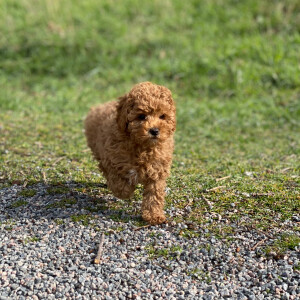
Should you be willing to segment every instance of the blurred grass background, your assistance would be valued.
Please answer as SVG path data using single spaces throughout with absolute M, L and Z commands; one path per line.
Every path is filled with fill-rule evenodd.
M 167 199 L 167 206 L 184 207 L 193 199 L 193 213 L 185 218 L 199 221 L 206 205 L 196 200 L 205 194 L 214 204 L 213 211 L 224 215 L 235 205 L 233 217 L 238 218 L 244 214 L 252 216 L 258 223 L 271 224 L 275 214 L 285 219 L 299 212 L 300 70 L 300 2 L 296 0 L 283 1 L 277 0 L 260 1 L 256 0 L 139 1 L 135 0 L 118 1 L 110 0 L 63 1 L 53 0 L 1 0 L 0 5 L 0 179 L 2 186 L 14 183 L 49 181 L 53 183 L 73 180 L 87 183 L 103 181 L 87 149 L 82 129 L 82 121 L 91 105 L 112 100 L 128 91 L 135 83 L 148 80 L 171 88 L 177 104 L 178 127 L 176 134 L 176 146 L 172 175 L 168 183 L 172 191 Z M 221 185 L 217 179 L 231 175 L 221 183 L 222 188 L 206 192 Z M 245 193 L 248 197 L 237 196 Z

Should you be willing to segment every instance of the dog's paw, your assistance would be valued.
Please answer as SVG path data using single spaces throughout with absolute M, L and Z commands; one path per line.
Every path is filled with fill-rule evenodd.
M 161 213 L 155 213 L 148 211 L 143 211 L 142 214 L 142 218 L 147 222 L 152 225 L 156 225 L 164 223 L 166 220 L 166 218 L 163 212 Z

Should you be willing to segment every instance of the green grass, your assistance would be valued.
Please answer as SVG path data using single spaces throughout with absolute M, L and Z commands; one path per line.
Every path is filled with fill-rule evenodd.
M 23 200 L 18 200 L 14 202 L 10 205 L 10 208 L 16 208 L 27 205 L 28 203 L 27 201 Z
M 64 208 L 69 207 L 77 203 L 77 200 L 73 198 L 67 198 L 65 199 L 64 199 L 60 201 L 46 205 L 48 206 L 45 207 L 49 209 L 54 208 Z
M 29 236 L 31 237 L 26 237 L 23 242 L 24 242 L 25 245 L 29 243 L 35 243 L 40 241 L 41 239 L 39 237 L 33 236 Z
M 65 223 L 66 222 L 62 219 L 58 218 L 53 221 L 57 224 L 55 225 L 64 225 Z
M 147 252 L 150 259 L 154 259 L 159 257 L 163 257 L 168 260 L 172 260 L 179 256 L 183 249 L 179 246 L 174 246 L 165 248 L 159 247 L 154 244 L 150 243 L 145 248 L 145 249 Z
M 28 197 L 33 197 L 36 193 L 36 191 L 34 190 L 28 189 L 30 190 L 23 190 L 18 193 L 19 196 Z
M 72 180 L 85 185 L 84 191 L 92 195 L 109 193 L 106 189 L 92 184 L 105 182 L 87 148 L 82 130 L 82 121 L 90 106 L 114 99 L 128 91 L 134 83 L 147 80 L 165 85 L 172 90 L 177 106 L 176 146 L 172 171 L 168 184 L 171 190 L 166 199 L 166 207 L 174 206 L 178 210 L 190 205 L 191 213 L 176 217 L 177 221 L 192 221 L 201 225 L 207 223 L 203 215 L 207 213 L 237 222 L 247 215 L 250 225 L 264 230 L 273 227 L 280 227 L 283 221 L 299 213 L 300 91 L 300 5 L 298 0 L 282 1 L 278 0 L 262 1 L 257 0 L 147 1 L 128 0 L 117 3 L 113 1 L 3 0 L 0 4 L 0 109 L 0 185 L 4 187 L 15 183 L 28 185 L 38 182 L 45 182 L 55 186 L 61 183 L 62 187 L 49 193 L 62 193 L 66 181 Z M 131 207 L 121 206 L 125 211 Z M 137 193 L 137 201 L 142 197 Z
M 265 248 L 265 253 L 270 256 L 272 256 L 276 258 L 282 258 L 284 254 L 287 250 L 295 250 L 300 244 L 300 238 L 298 235 L 292 234 L 283 234 L 273 242 L 273 244 Z
M 209 284 L 211 282 L 211 278 L 209 273 L 202 270 L 198 268 L 195 268 L 190 271 L 187 271 L 187 274 L 197 279 L 199 279 L 203 281 L 204 281 Z
M 71 217 L 71 221 L 75 223 L 80 223 L 84 226 L 88 226 L 89 225 L 92 218 L 92 216 L 87 214 L 79 214 L 81 215 L 77 214 L 79 215 L 72 215 Z
M 47 192 L 49 195 L 64 194 L 68 193 L 69 191 L 67 188 L 63 187 L 51 187 L 47 189 Z

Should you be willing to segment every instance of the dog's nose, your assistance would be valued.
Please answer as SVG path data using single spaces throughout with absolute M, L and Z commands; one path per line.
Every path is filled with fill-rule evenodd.
M 151 128 L 149 131 L 150 134 L 154 136 L 158 136 L 159 134 L 159 129 L 157 128 Z

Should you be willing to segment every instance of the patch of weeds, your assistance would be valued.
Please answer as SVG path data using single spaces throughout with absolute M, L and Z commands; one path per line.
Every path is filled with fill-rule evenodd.
M 179 256 L 182 251 L 182 248 L 179 246 L 173 246 L 169 248 L 159 248 L 153 243 L 146 245 L 145 249 L 148 253 L 150 259 L 154 259 L 156 258 L 163 257 L 167 259 L 172 260 Z
M 159 238 L 162 234 L 158 232 L 159 233 L 155 232 L 150 232 L 149 235 L 151 238 Z
M 206 229 L 208 229 L 210 233 L 214 235 L 214 237 L 218 239 L 223 238 L 225 238 L 229 240 L 231 239 L 231 235 L 233 234 L 234 230 L 234 228 L 230 226 L 226 225 L 219 226 L 215 226 L 217 225 L 213 223 L 212 224 L 208 224 L 206 227 Z
M 116 226 L 118 227 L 114 227 L 111 229 L 117 232 L 121 232 L 124 231 L 124 228 L 120 226 Z
M 57 219 L 54 220 L 54 221 L 57 225 L 61 225 L 65 224 L 65 221 L 62 219 L 57 218 Z
M 28 204 L 28 202 L 24 200 L 20 200 L 16 201 L 10 205 L 10 208 L 17 208 Z
M 65 194 L 69 192 L 69 189 L 64 187 L 50 187 L 52 188 L 48 188 L 47 191 L 48 194 L 51 195 L 61 194 Z
M 150 244 L 146 246 L 145 249 L 148 253 L 150 259 L 152 259 L 160 257 L 165 257 L 167 260 L 169 257 L 169 249 L 164 249 L 156 248 L 155 245 L 151 244 Z
M 265 248 L 265 252 L 267 256 L 272 256 L 277 259 L 278 259 L 282 258 L 287 250 L 295 250 L 296 247 L 299 246 L 300 242 L 300 238 L 298 235 L 292 234 L 283 234 L 276 240 L 275 240 L 273 244 Z
M 124 231 L 124 228 L 120 226 L 114 226 L 116 227 L 112 227 L 103 233 L 108 236 L 115 234 L 116 232 L 120 232 Z M 95 229 L 93 230 L 100 231 L 100 228 L 97 226 L 92 227 Z
M 7 225 L 3 228 L 7 231 L 12 231 L 13 230 L 13 226 L 11 225 Z
M 293 266 L 293 268 L 296 272 L 296 270 L 299 271 L 300 271 L 300 264 L 297 264 Z
M 103 205 L 99 206 L 99 205 L 92 207 L 88 206 L 90 207 L 85 207 L 85 209 L 91 212 L 98 213 L 96 212 L 107 210 L 108 208 L 107 206 Z
M 4 225 L 4 230 L 11 231 L 12 231 L 13 227 L 16 223 L 13 219 L 10 219 L 3 222 L 0 222 L 0 225 Z
M 80 222 L 83 224 L 81 225 L 87 226 L 89 225 L 92 218 L 93 217 L 89 215 L 85 215 L 84 214 L 80 215 L 75 215 L 71 216 L 71 218 L 72 222 L 76 222 L 74 223 Z
M 138 217 L 138 219 L 133 220 L 132 224 L 137 227 L 141 227 L 149 225 L 149 224 L 144 221 L 141 217 Z
M 203 249 L 204 249 L 208 252 L 211 252 L 209 251 L 213 249 L 212 248 L 211 244 L 205 244 L 207 245 L 203 245 L 198 247 L 200 250 Z
M 194 268 L 194 269 L 187 271 L 186 270 L 187 275 L 188 275 L 197 279 L 202 280 L 200 281 L 205 281 L 206 283 L 210 283 L 211 281 L 211 279 L 210 274 L 198 268 Z
M 186 220 L 183 219 L 183 216 L 179 215 L 179 216 L 172 217 L 172 221 L 176 223 L 177 224 L 182 223 Z
M 211 237 L 212 237 L 213 234 L 210 232 L 208 232 L 204 234 L 205 238 L 207 238 L 207 239 Z
M 182 237 L 189 238 L 193 238 L 201 236 L 199 235 L 201 234 L 192 230 L 186 229 L 184 229 L 180 231 L 179 235 L 181 235 Z
M 61 201 L 49 204 L 45 207 L 48 209 L 53 208 L 64 208 L 68 207 L 77 203 L 77 200 L 74 198 L 68 198 L 61 200 Z
M 133 199 L 136 201 L 140 201 L 143 197 L 143 186 L 140 184 L 139 183 L 136 187 L 136 188 L 134 192 Z
M 174 246 L 170 247 L 170 251 L 173 253 L 179 254 L 183 251 L 182 247 L 178 245 L 179 246 Z
M 75 192 L 82 193 L 87 193 L 87 188 L 85 187 L 77 187 L 73 189 L 77 191 Z
M 28 189 L 30 190 L 23 190 L 18 193 L 19 196 L 28 197 L 32 197 L 36 195 L 36 191 L 32 189 Z
M 127 220 L 124 219 L 126 218 L 123 218 L 121 213 L 114 213 L 116 214 L 111 214 L 110 217 L 111 220 L 118 222 L 125 222 L 125 223 L 129 221 L 129 219 Z
M 31 237 L 26 237 L 24 241 L 24 245 L 25 244 L 32 242 L 34 243 L 40 241 L 40 238 L 35 236 Z
M 93 226 L 94 231 L 98 232 L 102 230 L 99 226 Z
M 133 225 L 138 227 L 141 226 L 145 225 L 146 224 L 142 222 L 144 221 L 134 220 L 133 219 L 131 215 L 124 214 L 124 212 L 122 211 L 116 211 L 110 215 L 110 219 L 116 222 L 127 223 L 131 221 Z

